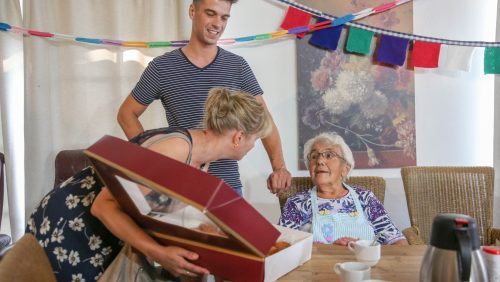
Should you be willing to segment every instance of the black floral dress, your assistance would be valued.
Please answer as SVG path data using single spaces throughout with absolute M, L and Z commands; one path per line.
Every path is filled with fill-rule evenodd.
M 121 249 L 120 241 L 108 231 L 98 219 L 91 215 L 90 208 L 95 198 L 104 186 L 92 167 L 87 167 L 55 188 L 45 196 L 29 218 L 26 231 L 33 233 L 47 254 L 55 275 L 58 281 L 96 281 Z
M 29 218 L 26 231 L 31 233 L 38 239 L 40 244 L 44 249 L 52 266 L 55 275 L 58 281 L 65 281 L 82 282 L 97 281 L 102 274 L 121 250 L 123 243 L 110 232 L 90 211 L 93 201 L 102 189 L 104 185 L 92 167 L 87 167 L 81 171 L 57 186 L 44 197 Z M 191 140 L 189 133 L 185 129 L 172 127 L 146 131 L 129 141 L 140 145 L 154 135 L 163 134 L 179 133 Z

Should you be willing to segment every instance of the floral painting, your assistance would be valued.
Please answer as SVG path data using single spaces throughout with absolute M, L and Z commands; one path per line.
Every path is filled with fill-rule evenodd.
M 415 117 L 413 71 L 404 67 L 377 64 L 373 54 L 367 55 L 359 55 L 343 51 L 348 30 L 344 28 L 339 44 L 339 48 L 335 51 L 322 50 L 308 43 L 310 35 L 298 40 L 297 46 L 298 64 L 299 167 L 305 169 L 301 153 L 304 142 L 321 132 L 336 132 L 344 138 L 354 153 L 356 168 L 391 168 L 416 164 Z M 407 7 L 404 12 L 390 11 L 383 15 L 378 15 L 378 27 L 401 31 L 401 21 L 398 16 L 408 16 Z M 354 12 L 381 4 L 381 1 L 366 1 L 354 0 L 350 2 L 344 1 L 342 9 L 350 9 L 347 13 Z M 305 4 L 317 9 L 326 7 L 315 7 L 308 1 L 301 1 Z M 375 48 L 377 37 L 374 37 L 373 48 Z M 329 5 L 335 5 L 334 1 Z M 403 22 L 409 22 L 407 18 Z

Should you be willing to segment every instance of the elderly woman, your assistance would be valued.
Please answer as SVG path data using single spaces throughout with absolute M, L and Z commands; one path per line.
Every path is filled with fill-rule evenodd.
M 406 239 L 399 230 L 395 227 L 383 206 L 371 191 L 357 187 L 351 187 L 344 183 L 354 166 L 353 154 L 340 135 L 332 133 L 322 133 L 306 142 L 304 146 L 304 158 L 314 185 L 311 189 L 296 194 L 288 199 L 284 207 L 278 224 L 289 228 L 298 229 L 313 233 L 313 240 L 318 243 L 345 245 L 350 241 L 361 239 L 373 240 L 376 235 L 380 244 L 407 244 Z

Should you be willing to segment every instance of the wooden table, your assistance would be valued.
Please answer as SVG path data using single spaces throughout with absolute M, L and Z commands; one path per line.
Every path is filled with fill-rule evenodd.
M 421 261 L 427 246 L 423 245 L 404 246 L 394 245 L 382 246 L 381 253 L 381 260 L 371 270 L 371 279 L 382 279 L 388 281 L 402 281 L 407 282 L 419 280 L 419 274 Z M 314 244 L 312 254 L 311 260 L 300 266 L 278 280 L 279 281 L 339 281 L 339 277 L 333 270 L 334 265 L 339 262 L 356 261 L 354 254 L 344 247 L 334 245 Z

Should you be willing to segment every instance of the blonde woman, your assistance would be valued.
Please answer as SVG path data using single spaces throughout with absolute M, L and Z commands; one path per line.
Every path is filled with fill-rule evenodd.
M 159 264 L 175 278 L 181 275 L 195 277 L 201 274 L 207 274 L 208 270 L 196 265 L 197 254 L 178 247 L 160 245 L 140 228 L 122 209 L 109 191 L 102 183 L 90 166 L 67 181 L 47 195 L 33 214 L 27 229 L 39 239 L 48 255 L 58 280 L 65 281 L 78 280 L 93 281 L 99 279 L 121 248 L 119 243 L 123 242 Z M 161 154 L 206 171 L 211 162 L 220 159 L 241 160 L 254 145 L 256 140 L 265 136 L 272 130 L 270 117 L 262 105 L 251 95 L 241 92 L 232 92 L 226 89 L 218 88 L 210 90 L 205 108 L 204 129 L 163 128 L 147 131 L 130 140 Z M 71 203 L 63 208 L 60 202 Z

